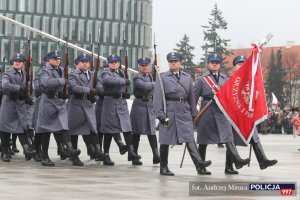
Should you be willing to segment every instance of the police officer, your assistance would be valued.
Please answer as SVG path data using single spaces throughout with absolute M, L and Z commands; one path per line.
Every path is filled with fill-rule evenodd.
M 130 85 L 130 81 L 127 79 L 125 79 L 125 74 L 120 68 L 121 58 L 116 55 L 111 55 L 107 58 L 109 65 L 109 69 L 102 72 L 101 75 L 105 95 L 103 103 L 101 119 L 101 129 L 100 131 L 104 133 L 104 147 L 105 159 L 103 163 L 105 165 L 114 165 L 109 156 L 109 150 L 111 142 L 112 137 L 119 136 L 119 132 L 123 132 L 124 137 L 128 151 L 128 161 L 134 161 L 140 159 L 141 157 L 137 155 L 134 151 L 132 144 L 132 130 L 128 108 L 126 99 L 130 99 L 130 94 L 125 92 L 125 88 Z M 120 146 L 120 154 L 124 153 L 124 151 L 121 152 Z M 120 138 L 115 141 L 119 141 L 122 139 Z
M 99 82 L 98 84 L 99 94 L 98 92 L 98 97 L 95 108 L 96 119 L 97 125 L 97 129 L 99 141 L 100 147 L 100 152 L 102 152 L 103 142 L 103 138 L 104 134 L 101 131 L 101 118 L 102 110 L 104 95 L 104 91 L 102 82 L 100 78 L 98 78 Z M 108 64 L 107 60 L 105 60 L 102 62 L 103 70 L 104 70 L 108 68 Z M 94 159 L 93 156 L 90 155 L 91 159 Z
M 60 66 L 60 62 L 61 56 L 56 50 L 47 54 L 48 63 L 41 73 L 41 81 L 42 91 L 38 113 L 37 127 L 36 131 L 42 135 L 42 150 L 43 154 L 42 163 L 43 166 L 56 166 L 50 159 L 48 153 L 49 144 L 50 138 L 50 134 L 53 133 L 56 135 L 56 133 L 60 133 L 61 138 L 62 142 L 66 145 L 68 155 L 73 162 L 81 152 L 77 149 L 73 149 L 70 138 L 69 132 L 68 121 L 66 102 L 65 101 L 66 97 L 63 92 L 64 86 L 66 84 L 66 80 L 63 77 L 63 71 Z M 76 162 L 72 164 L 76 166 Z
M 257 128 L 255 128 L 250 143 L 253 147 L 254 152 L 260 167 L 260 169 L 265 169 L 268 167 L 275 165 L 277 162 L 277 160 L 269 160 L 266 156 L 262 147 L 258 133 Z M 225 170 L 225 174 L 238 174 L 238 171 L 235 170 L 227 149 L 226 155 Z M 233 73 L 235 73 L 242 65 L 245 62 L 247 58 L 243 55 L 239 55 L 234 58 L 233 63 Z M 247 146 L 248 144 L 243 141 L 235 130 L 233 128 L 234 144 L 240 146 Z
M 139 73 L 135 75 L 133 80 L 134 86 L 134 92 L 135 98 L 133 102 L 130 115 L 131 119 L 131 123 L 133 132 L 133 145 L 135 153 L 138 154 L 138 150 L 140 138 L 141 135 L 147 135 L 149 143 L 151 147 L 153 155 L 153 164 L 157 164 L 160 163 L 160 157 L 159 157 L 157 141 L 155 126 L 156 119 L 153 106 L 153 98 L 154 82 L 152 76 L 150 72 L 150 65 L 151 60 L 148 58 L 139 58 L 138 61 L 138 67 Z M 133 165 L 142 165 L 142 162 L 140 160 L 131 161 Z
M 93 152 L 89 154 L 93 154 L 97 161 L 103 160 L 104 154 L 100 150 L 100 146 L 97 133 L 96 120 L 94 105 L 94 98 L 98 93 L 97 89 L 93 87 L 93 81 L 94 73 L 90 71 L 90 63 L 91 57 L 85 54 L 77 56 L 75 63 L 78 68 L 70 74 L 69 79 L 70 91 L 71 95 L 68 102 L 68 120 L 72 144 L 75 149 L 78 145 L 78 135 L 82 135 L 84 141 L 88 150 L 92 144 L 93 148 Z M 77 162 L 77 165 L 84 165 L 77 157 L 73 162 Z
M 194 96 L 192 79 L 190 75 L 184 71 L 180 70 L 182 57 L 179 53 L 172 52 L 167 55 L 167 60 L 169 63 L 169 71 L 161 74 L 161 83 L 159 78 L 156 80 L 154 90 L 154 101 L 153 101 L 156 117 L 160 120 L 159 131 L 160 155 L 161 160 L 160 165 L 160 174 L 167 176 L 174 176 L 174 173 L 169 170 L 168 165 L 168 159 L 169 145 L 173 145 L 186 143 L 187 148 L 197 170 L 210 165 L 212 161 L 203 161 L 198 153 L 194 137 L 193 117 L 196 117 L 196 108 Z M 165 94 L 166 106 L 164 109 L 163 99 L 162 86 Z M 167 118 L 169 118 L 169 122 L 168 124 Z M 166 109 L 166 114 L 164 111 Z
M 25 55 L 19 54 L 14 55 L 12 59 L 13 64 L 11 68 L 4 72 L 2 79 L 2 85 L 3 95 L 2 104 L 0 110 L 0 126 L 2 146 L 2 160 L 5 162 L 10 162 L 9 147 L 10 133 L 18 135 L 20 141 L 23 148 L 26 159 L 29 160 L 36 152 L 29 148 L 29 143 L 27 133 L 31 127 L 31 121 L 29 120 L 30 112 L 29 105 L 32 105 L 32 100 L 27 95 L 25 91 L 25 87 L 26 83 L 25 74 L 23 68 L 25 60 Z
M 225 117 L 221 110 L 218 107 L 214 100 L 197 123 L 197 142 L 199 145 L 198 149 L 201 157 L 205 160 L 206 154 L 206 149 L 208 144 L 216 144 L 225 143 L 230 157 L 235 164 L 237 168 L 241 168 L 249 163 L 249 158 L 245 159 L 241 159 L 235 146 L 233 141 L 233 137 L 232 128 L 230 123 Z M 227 81 L 228 77 L 224 74 L 219 72 L 220 68 L 220 64 L 222 60 L 221 56 L 217 54 L 213 54 L 208 57 L 208 69 L 210 70 L 202 74 L 196 81 L 194 85 L 195 100 L 198 100 L 200 96 L 203 98 L 201 102 L 201 109 L 211 100 L 213 99 L 214 93 L 216 90 L 212 88 L 221 87 Z M 199 174 L 206 175 L 212 174 L 203 167 L 199 172 Z M 211 84 L 210 86 L 209 81 Z

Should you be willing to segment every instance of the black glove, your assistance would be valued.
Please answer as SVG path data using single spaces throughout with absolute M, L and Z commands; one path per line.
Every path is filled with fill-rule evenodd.
M 26 97 L 26 93 L 25 88 L 20 88 L 19 98 L 21 99 L 25 99 Z
M 33 103 L 33 99 L 31 97 L 27 97 L 25 100 L 25 102 L 27 105 L 31 106 L 35 103 Z
M 166 118 L 164 117 L 159 117 L 158 119 L 161 124 L 164 125 L 165 125 L 166 121 Z
M 129 86 L 130 84 L 130 80 L 129 79 L 125 79 L 125 84 Z
M 92 94 L 90 94 L 89 97 L 90 102 L 93 104 L 97 101 L 96 96 Z
M 97 93 L 96 89 L 94 88 L 90 88 L 90 94 L 92 95 L 96 95 Z

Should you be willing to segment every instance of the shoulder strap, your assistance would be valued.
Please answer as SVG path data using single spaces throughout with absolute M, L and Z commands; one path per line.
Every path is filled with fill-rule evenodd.
M 210 76 L 205 76 L 203 77 L 204 79 L 211 88 L 213 93 L 215 94 L 219 91 L 220 87 L 216 84 L 214 82 L 211 78 Z

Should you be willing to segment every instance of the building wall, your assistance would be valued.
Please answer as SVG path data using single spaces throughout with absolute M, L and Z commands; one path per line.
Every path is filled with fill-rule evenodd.
M 91 40 L 94 45 L 94 51 L 99 52 L 97 42 L 100 29 L 100 55 L 106 57 L 111 54 L 124 54 L 124 48 L 123 37 L 125 36 L 127 45 L 130 67 L 135 68 L 137 59 L 142 56 L 151 56 L 152 40 L 152 0 L 0 0 L 0 14 L 1 14 L 25 24 L 43 31 L 62 39 L 68 36 L 70 42 L 86 49 L 91 50 Z M 31 40 L 33 65 L 37 66 L 40 65 L 43 57 L 46 53 L 57 49 L 64 53 L 65 47 L 34 33 L 30 33 L 19 27 L 13 28 L 13 24 L 0 20 L 0 64 L 3 65 L 3 58 L 6 58 L 6 65 L 14 52 L 19 52 L 26 51 L 26 44 L 28 33 Z M 70 48 L 70 61 L 80 53 Z

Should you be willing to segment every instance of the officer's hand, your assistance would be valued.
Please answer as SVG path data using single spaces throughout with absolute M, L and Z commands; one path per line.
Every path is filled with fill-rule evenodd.
M 33 103 L 33 99 L 31 97 L 27 97 L 25 100 L 25 102 L 27 105 L 31 106 L 35 103 Z
M 97 93 L 96 89 L 94 88 L 90 88 L 90 94 L 92 95 L 96 95 Z
M 95 96 L 96 95 L 90 95 L 90 97 L 89 98 L 91 103 L 94 104 L 97 100 Z
M 125 83 L 126 85 L 130 85 L 130 80 L 129 79 L 125 79 Z
M 165 125 L 166 119 L 165 117 L 159 117 L 158 119 L 161 124 L 164 125 Z
M 25 88 L 22 88 L 21 86 L 19 95 L 21 98 L 26 96 L 26 92 Z

